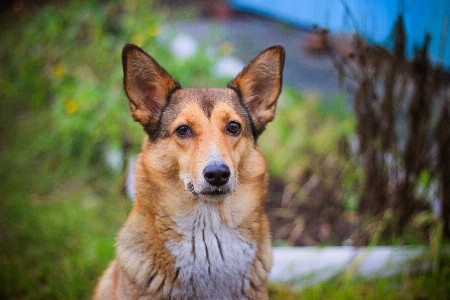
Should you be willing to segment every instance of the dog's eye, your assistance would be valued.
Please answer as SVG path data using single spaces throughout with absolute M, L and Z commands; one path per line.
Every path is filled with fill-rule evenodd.
M 186 137 L 191 135 L 192 133 L 190 128 L 186 125 L 182 125 L 178 127 L 175 132 L 176 132 L 177 135 L 181 137 Z
M 233 121 L 229 123 L 228 122 L 227 128 L 227 132 L 233 135 L 236 135 L 240 133 L 241 131 L 241 125 L 238 123 L 234 121 Z

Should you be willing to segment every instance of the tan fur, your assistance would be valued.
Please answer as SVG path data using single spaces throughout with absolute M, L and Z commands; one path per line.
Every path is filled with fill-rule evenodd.
M 244 69 L 226 89 L 183 89 L 149 56 L 134 45 L 126 45 L 123 52 L 125 85 L 133 118 L 142 124 L 148 135 L 145 140 L 135 166 L 135 179 L 136 200 L 131 212 L 117 239 L 117 255 L 98 283 L 93 299 L 267 299 L 266 279 L 272 263 L 271 240 L 268 223 L 264 208 L 268 178 L 266 162 L 256 141 L 266 124 L 274 118 L 276 101 L 281 90 L 281 76 L 284 60 L 284 49 L 280 46 L 274 46 L 263 52 Z M 229 178 L 223 185 L 207 180 L 205 174 L 207 166 L 226 165 L 229 169 Z M 227 129 L 231 121 L 240 124 L 240 131 L 236 134 Z M 180 136 L 179 126 L 188 126 L 189 134 Z

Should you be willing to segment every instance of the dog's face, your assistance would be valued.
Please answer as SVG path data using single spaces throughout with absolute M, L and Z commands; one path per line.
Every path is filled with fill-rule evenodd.
M 238 178 L 238 166 L 245 151 L 253 141 L 251 126 L 251 121 L 243 107 L 239 103 L 238 95 L 232 89 L 180 89 L 172 94 L 170 103 L 162 114 L 159 129 L 155 134 L 155 138 L 164 139 L 163 144 L 179 157 L 172 157 L 178 164 L 180 178 L 189 192 L 194 195 L 204 198 L 220 198 L 234 191 Z
M 265 162 L 262 167 L 251 164 L 258 164 L 256 157 L 261 154 L 255 150 L 257 137 L 263 132 L 265 125 L 274 118 L 277 99 L 281 90 L 282 72 L 284 61 L 284 49 L 280 46 L 274 46 L 264 51 L 256 58 L 224 89 L 215 88 L 209 89 L 184 89 L 151 57 L 134 45 L 126 45 L 123 50 L 124 80 L 126 92 L 130 102 L 131 113 L 134 119 L 142 124 L 148 135 L 149 155 L 153 165 L 160 175 L 165 174 L 165 180 L 170 179 L 174 182 L 182 182 L 185 190 L 193 196 L 208 200 L 220 200 L 234 192 L 237 186 L 245 181 L 245 174 L 253 171 L 265 173 Z

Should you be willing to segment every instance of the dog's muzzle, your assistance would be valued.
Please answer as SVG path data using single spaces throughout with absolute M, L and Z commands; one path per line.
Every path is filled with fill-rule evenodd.
M 222 162 L 213 162 L 206 165 L 203 170 L 203 177 L 201 181 L 196 185 L 192 182 L 187 183 L 187 188 L 192 195 L 203 198 L 206 197 L 206 199 L 220 199 L 228 195 L 233 192 L 234 188 L 234 184 L 231 178 L 232 173 L 230 169 L 227 165 Z
M 229 168 L 226 164 L 220 163 L 210 163 L 205 167 L 203 171 L 204 183 L 200 194 L 207 196 L 218 197 L 225 196 L 231 192 L 232 192 L 232 188 L 230 180 L 231 172 Z

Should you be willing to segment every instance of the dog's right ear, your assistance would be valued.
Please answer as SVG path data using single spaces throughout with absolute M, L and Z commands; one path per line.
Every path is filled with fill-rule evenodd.
M 166 105 L 169 97 L 175 90 L 181 88 L 179 84 L 157 63 L 155 59 L 133 44 L 126 44 L 123 49 L 122 54 L 122 59 L 124 75 L 124 81 L 125 91 L 128 97 L 132 116 L 134 120 L 141 123 L 148 132 L 155 130 L 161 113 L 163 109 Z
M 228 86 L 238 92 L 244 105 L 249 112 L 253 123 L 254 134 L 256 138 L 264 131 L 266 124 L 274 119 L 275 115 L 277 100 L 281 91 L 282 85 L 282 74 L 284 66 L 285 56 L 285 52 L 282 45 L 275 45 L 262 52 L 244 68 Z

